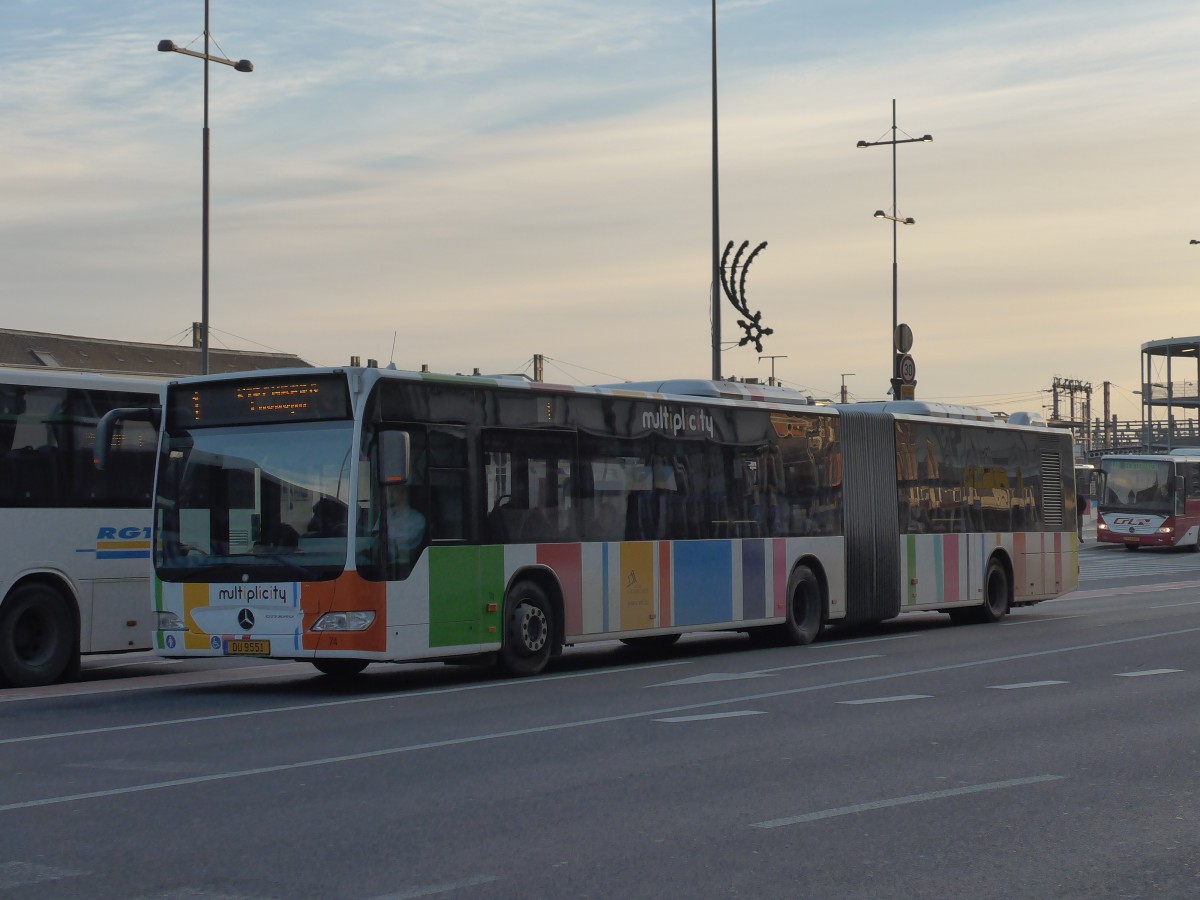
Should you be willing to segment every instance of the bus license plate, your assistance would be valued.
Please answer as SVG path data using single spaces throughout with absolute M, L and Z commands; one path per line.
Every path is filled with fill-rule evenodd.
M 230 640 L 225 643 L 225 655 L 252 655 L 265 656 L 270 654 L 270 641 L 264 640 Z

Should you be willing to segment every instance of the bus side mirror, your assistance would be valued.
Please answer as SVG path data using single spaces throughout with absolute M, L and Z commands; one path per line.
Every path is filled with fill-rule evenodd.
M 381 484 L 406 484 L 409 480 L 410 450 L 410 435 L 405 431 L 384 431 L 379 433 L 377 441 L 378 451 L 378 476 Z
M 161 423 L 161 407 L 143 407 L 141 408 L 115 408 L 106 413 L 97 424 L 93 447 L 93 461 L 96 469 L 103 470 L 106 465 L 113 432 L 118 424 L 123 421 L 141 421 L 150 423 L 157 433 Z

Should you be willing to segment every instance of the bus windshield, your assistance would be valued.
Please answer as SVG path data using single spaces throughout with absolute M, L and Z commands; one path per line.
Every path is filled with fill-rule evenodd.
M 1171 487 L 1171 464 L 1165 460 L 1106 459 L 1102 461 L 1103 493 L 1102 504 L 1105 509 L 1115 511 L 1154 513 L 1166 515 L 1172 512 Z
M 248 578 L 255 581 L 311 581 L 335 578 L 346 563 L 352 426 L 349 420 L 241 427 L 177 429 L 164 436 L 157 488 L 157 535 L 155 558 L 157 574 L 165 581 L 218 581 Z

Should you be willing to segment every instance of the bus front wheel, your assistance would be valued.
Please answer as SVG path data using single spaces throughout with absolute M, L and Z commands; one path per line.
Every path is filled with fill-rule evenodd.
M 364 660 L 336 658 L 316 659 L 312 661 L 315 668 L 321 673 L 336 679 L 349 678 L 359 674 L 368 666 L 368 661 Z
M 59 592 L 47 585 L 34 583 L 23 586 L 11 593 L 0 607 L 0 682 L 16 687 L 31 687 L 51 684 L 77 670 L 77 648 L 74 618 L 67 602 Z
M 538 674 L 546 667 L 553 650 L 555 627 L 553 607 L 543 590 L 534 582 L 524 581 L 514 585 L 506 599 L 505 606 L 502 647 L 498 660 L 501 671 L 514 676 L 529 676 Z

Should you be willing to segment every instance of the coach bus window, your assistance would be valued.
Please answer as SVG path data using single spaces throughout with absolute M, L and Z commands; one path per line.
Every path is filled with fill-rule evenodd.
M 58 388 L 25 387 L 22 410 L 9 420 L 12 430 L 12 443 L 4 457 L 0 490 L 7 506 L 60 506 L 64 502 L 66 474 L 62 468 L 63 456 L 59 448 L 65 448 L 68 438 L 65 425 L 66 390 Z
M 149 422 L 125 420 L 113 431 L 106 467 L 100 471 L 93 463 L 96 424 L 103 415 L 113 408 L 146 406 L 146 395 L 90 390 L 70 390 L 68 396 L 68 417 L 71 424 L 72 458 L 72 494 L 78 506 L 101 506 L 119 508 L 146 508 L 151 504 L 157 438 L 154 428 Z
M 489 429 L 483 433 L 483 478 L 485 494 L 484 540 L 490 543 L 557 543 L 577 540 L 574 473 L 574 435 L 562 432 Z

